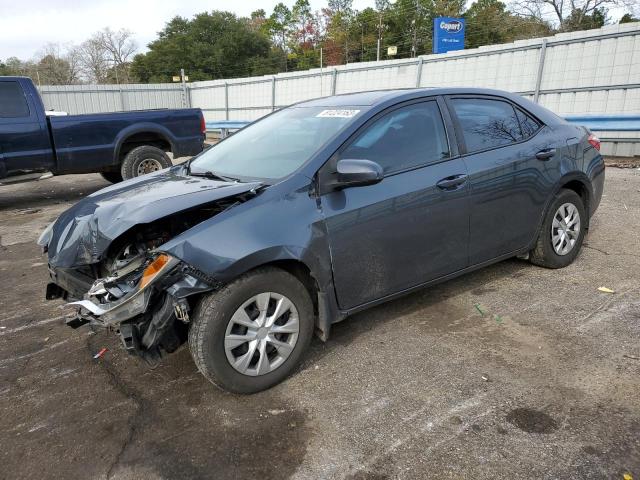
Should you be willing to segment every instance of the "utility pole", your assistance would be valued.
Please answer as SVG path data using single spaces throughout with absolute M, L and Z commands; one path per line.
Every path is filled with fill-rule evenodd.
M 420 14 L 420 5 L 419 0 L 416 0 L 415 4 L 416 8 L 416 17 L 412 21 L 413 35 L 411 51 L 411 57 L 414 58 L 416 57 L 417 43 L 417 29 L 416 18 L 418 18 Z
M 376 57 L 377 61 L 380 61 L 380 50 L 381 46 L 382 28 L 382 9 L 380 9 L 378 13 L 379 13 L 378 33 L 377 44 L 377 53 Z

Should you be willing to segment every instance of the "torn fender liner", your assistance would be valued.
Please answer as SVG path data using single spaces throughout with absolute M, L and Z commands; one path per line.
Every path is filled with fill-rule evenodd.
M 113 240 L 134 226 L 151 222 L 175 213 L 254 190 L 260 186 L 259 182 L 245 183 L 228 182 L 184 175 L 184 167 L 177 166 L 168 170 L 136 178 L 101 190 L 87 197 L 61 215 L 55 223 L 48 248 L 49 264 L 53 267 L 69 268 L 98 262 Z

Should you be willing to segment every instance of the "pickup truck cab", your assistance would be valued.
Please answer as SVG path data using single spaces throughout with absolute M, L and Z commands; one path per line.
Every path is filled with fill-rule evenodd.
M 76 115 L 50 116 L 46 114 L 43 102 L 31 79 L 24 77 L 0 77 L 0 184 L 41 179 L 56 175 L 90 173 L 101 173 L 108 181 L 115 182 L 170 167 L 172 163 L 167 153 L 171 152 L 174 158 L 195 155 L 202 151 L 205 133 L 205 124 L 201 109 L 168 109 Z

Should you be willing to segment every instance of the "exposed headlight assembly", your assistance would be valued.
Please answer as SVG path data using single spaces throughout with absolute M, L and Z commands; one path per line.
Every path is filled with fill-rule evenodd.
M 115 277 L 97 280 L 90 289 L 85 300 L 69 303 L 70 306 L 79 306 L 87 310 L 102 323 L 106 325 L 114 325 L 133 317 L 146 311 L 151 294 L 151 286 L 166 273 L 173 269 L 180 261 L 164 253 L 158 253 L 150 262 L 145 265 L 142 274 L 136 284 L 121 297 L 115 300 L 104 302 L 99 302 L 99 297 L 110 298 L 106 296 L 111 288 L 118 288 L 117 282 L 127 283 L 127 275 L 121 278 Z

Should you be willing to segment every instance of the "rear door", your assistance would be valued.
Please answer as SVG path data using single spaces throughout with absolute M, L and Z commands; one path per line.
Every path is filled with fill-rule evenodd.
M 44 171 L 52 169 L 54 165 L 53 154 L 45 119 L 40 117 L 45 111 L 39 111 L 36 101 L 23 88 L 20 82 L 16 79 L 0 79 L 0 146 L 2 150 L 2 157 L 0 165 L 0 176 L 32 171 Z
M 501 97 L 479 96 L 450 96 L 447 101 L 455 121 L 458 135 L 461 139 L 461 147 L 466 153 L 463 157 L 468 170 L 470 194 L 470 264 L 475 265 L 526 247 L 533 238 L 546 201 L 549 197 L 551 184 L 549 180 L 557 166 L 552 155 L 542 160 L 535 156 L 549 147 L 540 122 L 516 105 Z
M 447 108 L 434 99 L 395 107 L 369 121 L 321 171 L 321 180 L 335 171 L 337 159 L 365 159 L 378 162 L 383 168 L 386 177 L 378 184 L 328 192 L 320 198 L 327 225 L 336 292 L 340 308 L 348 309 L 415 286 L 467 266 L 468 229 L 469 213 L 465 164 L 457 155 L 454 139 L 449 141 L 441 113 Z

